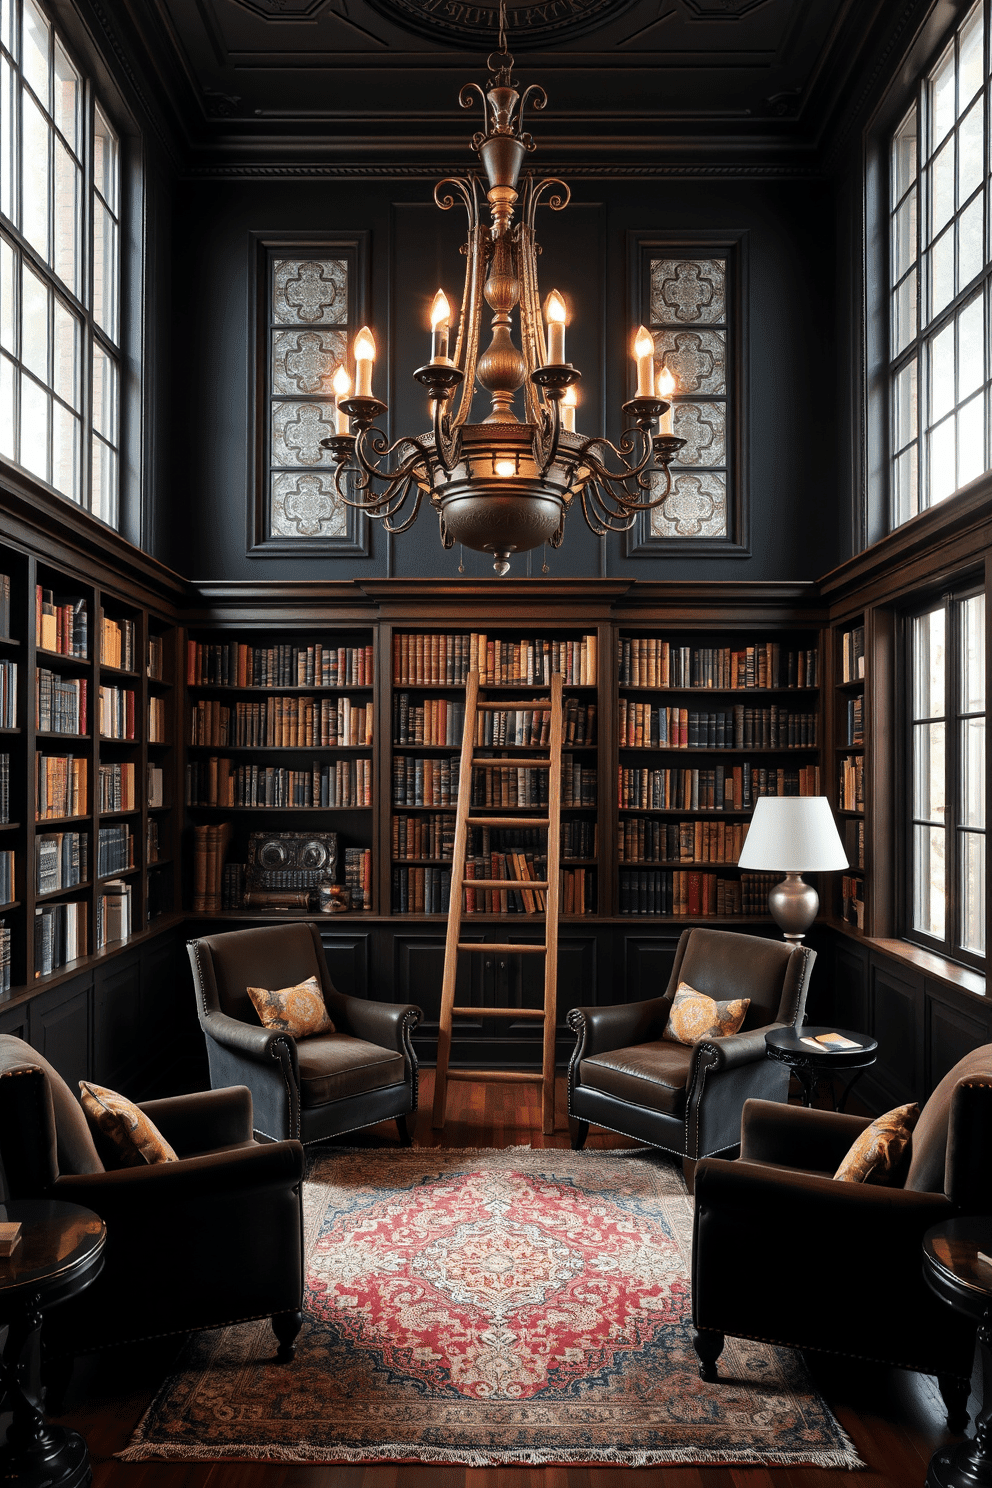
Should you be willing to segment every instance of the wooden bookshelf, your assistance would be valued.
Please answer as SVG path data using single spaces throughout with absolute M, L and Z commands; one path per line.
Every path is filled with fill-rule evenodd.
M 834 776 L 830 792 L 839 831 L 850 865 L 844 873 L 835 875 L 833 912 L 844 923 L 861 932 L 865 931 L 867 830 L 866 793 L 868 784 L 866 768 L 866 733 L 868 721 L 866 702 L 866 633 L 865 614 L 859 613 L 834 626 L 830 632 L 833 683 L 832 696 L 833 738 L 831 742 L 831 764 Z

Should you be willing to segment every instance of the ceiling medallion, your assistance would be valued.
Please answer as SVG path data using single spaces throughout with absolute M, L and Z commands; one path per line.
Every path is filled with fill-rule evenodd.
M 505 26 L 509 39 L 517 49 L 540 47 L 582 34 L 616 19 L 633 4 L 635 0 L 544 0 L 541 4 L 527 0 L 510 0 L 505 9 Z M 368 0 L 375 10 L 388 18 L 435 41 L 446 41 L 454 44 L 491 45 L 500 28 L 500 6 L 496 4 L 470 4 L 457 0 Z
M 451 337 L 452 310 L 440 289 L 432 309 L 432 358 L 412 375 L 428 394 L 432 430 L 390 442 L 374 424 L 388 409 L 371 391 L 376 342 L 367 326 L 354 338 L 355 389 L 344 364 L 335 372 L 336 434 L 318 442 L 333 454 L 338 495 L 398 534 L 415 522 L 425 497 L 439 517 L 442 546 L 460 545 L 493 555 L 496 574 L 506 574 L 512 554 L 563 541 L 567 513 L 577 503 L 594 534 L 630 530 L 638 514 L 661 506 L 671 491 L 670 461 L 686 441 L 673 435 L 670 399 L 676 383 L 666 367 L 655 385 L 655 341 L 642 325 L 636 334 L 637 390 L 621 411 L 634 423 L 615 445 L 602 435 L 587 436 L 576 432 L 576 387 L 582 374 L 564 358 L 567 308 L 559 292 L 551 290 L 542 309 L 538 285 L 535 219 L 541 201 L 556 212 L 567 207 L 571 195 L 565 182 L 520 170 L 535 141 L 523 127 L 525 112 L 543 110 L 547 96 L 538 84 L 518 91 L 502 23 L 498 51 L 489 58 L 489 85 L 467 84 L 458 95 L 464 109 L 482 101 L 485 127 L 471 141 L 485 171 L 439 181 L 434 196 L 442 211 L 461 203 L 469 219 L 464 290 L 455 336 Z M 480 423 L 470 421 L 477 386 L 491 397 L 491 411 Z M 483 352 L 485 305 L 492 311 L 491 342 Z M 524 394 L 524 422 L 513 408 L 520 388 Z M 683 357 L 700 356 L 698 348 L 687 345 Z M 487 202 L 492 221 L 481 220 Z M 513 339 L 516 312 L 519 346 Z

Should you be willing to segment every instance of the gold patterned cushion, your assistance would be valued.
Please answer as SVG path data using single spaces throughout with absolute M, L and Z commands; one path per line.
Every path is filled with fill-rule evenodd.
M 150 1119 L 132 1102 L 114 1091 L 87 1081 L 79 1081 L 80 1100 L 105 1164 L 111 1167 L 126 1168 L 178 1161 L 177 1154 Z
M 919 1104 L 913 1103 L 895 1108 L 874 1120 L 855 1140 L 834 1175 L 835 1179 L 848 1182 L 883 1184 L 895 1184 L 904 1166 L 902 1159 L 908 1156 L 913 1131 L 920 1114 Z
M 663 1037 L 685 1045 L 691 1045 L 701 1038 L 729 1036 L 739 1031 L 746 1015 L 750 1002 L 749 998 L 718 1001 L 698 991 L 685 982 L 679 982 Z
M 274 991 L 248 986 L 247 991 L 264 1026 L 283 1032 L 294 1038 L 304 1038 L 312 1035 L 334 1033 L 336 1028 L 327 1013 L 317 976 L 312 976 L 297 985 Z

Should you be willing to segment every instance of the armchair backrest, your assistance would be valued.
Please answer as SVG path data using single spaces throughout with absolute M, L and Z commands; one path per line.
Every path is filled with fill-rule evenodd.
M 717 1000 L 746 997 L 751 1001 L 742 1029 L 748 1030 L 776 1022 L 794 1025 L 802 1019 L 810 974 L 816 953 L 807 947 L 745 934 L 699 928 L 682 932 L 665 998 L 673 998 L 680 982 L 685 981 L 695 989 Z
M 11 1035 L 0 1035 L 0 1159 L 7 1199 L 42 1198 L 60 1173 L 77 1175 L 104 1171 L 81 1105 L 55 1068 L 27 1043 Z
M 992 1212 L 992 1171 L 988 1159 L 992 1146 L 992 1043 L 973 1049 L 945 1075 L 926 1102 L 913 1133 L 911 1163 L 904 1187 L 915 1191 L 943 1193 L 965 1213 L 983 1214 Z
M 259 1027 L 260 1020 L 247 992 L 248 985 L 274 990 L 290 986 L 316 975 L 325 995 L 334 992 L 317 928 L 308 922 L 295 923 L 230 932 L 200 938 L 189 943 L 201 1023 L 208 1013 L 219 1011 L 241 1022 Z

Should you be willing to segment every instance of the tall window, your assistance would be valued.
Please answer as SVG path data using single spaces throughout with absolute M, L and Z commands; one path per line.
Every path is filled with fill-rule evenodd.
M 916 99 L 892 137 L 890 160 L 890 342 L 889 359 L 892 520 L 896 526 L 942 500 L 992 466 L 988 338 L 992 266 L 987 224 L 990 168 L 988 111 L 989 70 L 985 0 L 977 0 L 932 70 L 921 80 Z
M 54 28 L 32 0 L 0 0 L 0 453 L 112 526 L 119 523 L 120 381 L 120 153 L 118 137 Z
M 941 602 L 911 618 L 909 644 L 912 706 L 910 760 L 911 867 L 907 924 L 912 938 L 963 961 L 983 962 L 986 944 L 985 829 L 985 600 L 983 594 L 947 595 Z

